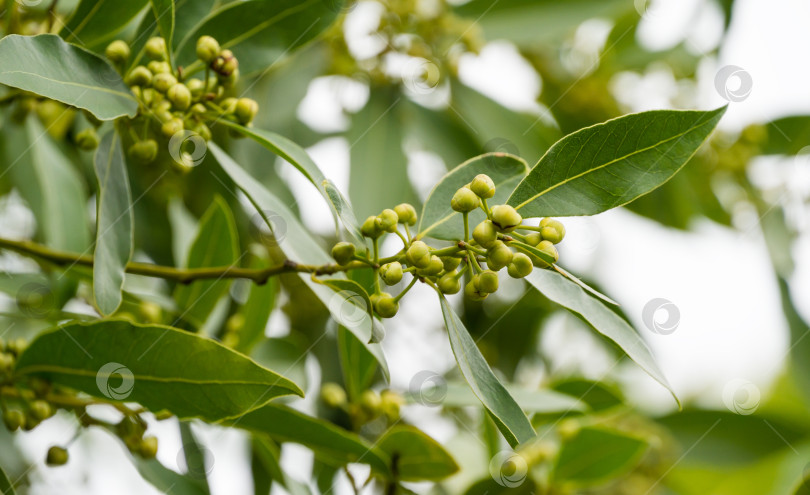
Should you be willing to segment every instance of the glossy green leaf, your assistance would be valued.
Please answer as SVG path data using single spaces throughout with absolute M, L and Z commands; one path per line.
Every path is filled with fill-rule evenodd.
M 588 486 L 602 483 L 611 479 L 619 478 L 633 468 L 647 448 L 647 444 L 644 440 L 616 431 L 593 427 L 581 429 L 573 438 L 563 442 L 554 470 L 554 477 L 557 482 L 571 483 L 577 486 Z
M 242 257 L 239 253 L 238 237 L 233 216 L 227 204 L 221 197 L 215 197 L 213 202 L 201 219 L 197 235 L 191 247 L 187 260 L 187 268 L 224 267 L 236 265 Z M 178 319 L 191 322 L 198 328 L 202 326 L 221 297 L 227 293 L 231 279 L 215 279 L 213 280 L 198 280 L 186 285 L 179 285 L 175 291 L 174 298 L 181 313 Z
M 7 495 L 16 495 L 16 492 L 11 481 L 8 477 L 4 470 L 0 466 L 0 494 Z
M 156 19 L 160 33 L 165 40 L 167 47 L 171 47 L 174 33 L 175 17 L 175 5 L 174 0 L 150 0 L 151 9 Z
M 97 227 L 93 271 L 93 287 L 96 304 L 102 315 L 109 315 L 115 312 L 121 303 L 126 266 L 132 257 L 133 249 L 133 232 L 132 201 L 127 170 L 120 138 L 115 132 L 110 131 L 103 136 L 95 155 L 94 166 L 99 185 L 97 197 Z
M 156 488 L 162 492 L 178 495 L 209 495 L 210 492 L 206 489 L 206 485 L 199 480 L 191 477 L 182 475 L 166 467 L 156 459 L 147 460 L 139 459 L 135 459 L 135 464 L 138 471 L 142 477 Z
M 508 391 L 522 410 L 534 413 L 553 413 L 575 411 L 581 412 L 587 409 L 587 405 L 573 396 L 546 389 L 531 390 L 517 387 L 506 387 Z M 437 390 L 437 395 L 442 393 L 441 402 L 445 407 L 462 407 L 478 405 L 480 402 L 467 384 L 451 383 L 446 383 L 443 390 Z
M 405 481 L 439 481 L 459 471 L 459 466 L 450 454 L 438 442 L 415 427 L 401 424 L 391 427 L 377 442 L 377 448 L 386 453 L 392 461 L 392 470 L 397 473 L 398 479 Z
M 726 107 L 711 111 L 688 111 L 660 110 L 628 115 L 586 128 L 566 136 L 551 147 L 529 174 L 517 187 L 507 201 L 525 217 L 593 215 L 626 204 L 660 186 L 678 172 L 690 159 L 716 126 L 725 111 Z
M 100 398 L 138 402 L 151 411 L 169 410 L 182 419 L 195 417 L 212 422 L 239 415 L 255 408 L 278 396 L 303 393 L 298 386 L 286 378 L 260 366 L 248 358 L 212 340 L 173 328 L 159 325 L 141 325 L 123 320 L 99 320 L 89 323 L 71 323 L 60 326 L 37 337 L 20 357 L 16 367 L 17 374 L 42 376 L 56 384 L 67 386 Z
M 341 220 L 345 228 L 357 244 L 365 248 L 365 241 L 360 231 L 359 224 L 352 207 L 348 200 L 340 191 L 334 183 L 329 180 L 324 180 L 321 186 L 325 193 L 329 205 Z
M 330 3 L 319 0 L 278 0 L 272 1 L 250 0 L 241 2 L 234 2 L 223 6 L 206 17 L 196 29 L 185 36 L 177 47 L 177 60 L 179 65 L 187 65 L 196 60 L 195 48 L 197 39 L 203 35 L 209 35 L 217 39 L 222 47 L 233 51 L 239 62 L 241 74 L 247 74 L 266 69 L 285 57 L 289 52 L 316 37 L 333 22 L 338 11 Z
M 451 208 L 450 201 L 456 190 L 471 182 L 477 174 L 488 174 L 496 185 L 496 195 L 488 201 L 490 205 L 502 203 L 508 196 L 511 191 L 529 170 L 528 165 L 520 157 L 498 152 L 486 154 L 470 159 L 448 172 L 433 189 L 425 202 L 420 218 L 417 238 L 429 237 L 448 240 L 461 239 L 464 233 L 462 215 Z M 471 229 L 487 217 L 480 209 L 470 213 L 469 220 Z
M 0 40 L 0 83 L 44 96 L 88 111 L 101 120 L 108 120 L 123 116 L 135 117 L 139 105 L 116 71 L 104 60 L 89 51 L 65 42 L 56 35 L 43 34 L 34 36 L 9 35 Z
M 327 421 L 307 415 L 284 405 L 270 403 L 228 422 L 229 425 L 264 434 L 277 441 L 298 443 L 312 449 L 318 459 L 328 464 L 340 467 L 348 463 L 362 463 L 370 465 L 376 473 L 389 474 L 389 460 L 387 455 L 358 436 L 340 428 Z
M 113 0 L 82 0 L 65 24 L 60 33 L 65 40 L 96 51 L 103 51 L 107 44 L 115 39 L 117 34 L 144 9 L 147 4 L 147 0 L 129 0 L 125 1 Z
M 286 255 L 297 262 L 320 265 L 334 263 L 332 259 L 284 203 L 277 198 L 251 176 L 214 143 L 209 143 L 209 149 L 222 168 L 239 188 L 244 192 L 269 226 L 274 230 L 278 242 Z M 329 310 L 334 319 L 354 333 L 358 338 L 375 357 L 381 366 L 384 376 L 388 376 L 387 364 L 379 344 L 370 343 L 374 330 L 374 322 L 366 313 L 357 311 L 357 306 L 347 299 L 347 295 L 336 293 L 327 286 L 313 282 L 309 275 L 302 274 L 301 278 Z
M 342 326 L 339 326 L 337 336 L 338 351 L 341 368 L 348 395 L 353 401 L 360 398 L 361 393 L 371 385 L 377 367 L 377 363 L 374 357 L 357 338 L 354 334 Z
M 593 288 L 571 273 L 556 264 L 552 264 L 552 268 L 565 277 L 578 285 L 592 295 L 608 303 L 619 306 L 617 302 Z
M 579 286 L 553 270 L 535 269 L 525 279 L 541 292 L 544 296 L 581 317 L 600 333 L 616 343 L 624 352 L 653 378 L 669 390 L 677 402 L 678 399 L 659 367 L 650 349 L 638 333 L 622 318 L 616 313 L 586 292 Z
M 502 434 L 513 448 L 522 443 L 530 440 L 536 436 L 535 432 L 525 414 L 515 400 L 494 374 L 470 335 L 459 318 L 451 308 L 445 297 L 440 296 L 442 312 L 448 332 L 452 349 L 461 372 L 473 391 L 497 425 Z
M 191 423 L 187 421 L 179 421 L 180 438 L 182 446 L 181 450 L 185 464 L 186 470 L 192 477 L 196 479 L 206 492 L 210 492 L 210 489 L 207 477 L 206 450 L 197 438 L 191 427 Z
M 260 285 L 249 282 L 250 286 L 247 300 L 241 309 L 245 324 L 238 330 L 239 340 L 235 347 L 237 351 L 248 353 L 265 335 L 265 329 L 271 313 L 275 306 L 280 284 L 277 277 L 270 277 L 265 284 Z M 270 265 L 267 261 L 256 257 L 250 263 L 250 268 L 264 268 Z
M 347 314 L 349 319 L 358 320 L 358 312 L 366 311 L 374 324 L 373 306 L 368 293 L 364 287 L 354 280 L 335 278 L 329 278 L 317 279 L 313 280 L 329 287 L 337 293 L 343 295 L 344 304 L 351 304 L 352 307 L 346 306 L 341 309 L 343 313 Z M 372 328 L 372 335 L 369 342 L 378 342 L 382 339 L 380 335 L 375 335 L 374 328 Z

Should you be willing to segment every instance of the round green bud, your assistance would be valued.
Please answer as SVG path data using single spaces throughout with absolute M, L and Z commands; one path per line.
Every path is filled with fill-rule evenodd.
M 398 217 L 398 222 L 409 225 L 415 225 L 417 220 L 417 214 L 415 208 L 411 204 L 403 203 L 396 206 L 394 210 Z
M 226 114 L 234 114 L 236 106 L 238 99 L 231 97 L 223 99 L 219 106 L 224 110 Z
M 159 73 L 154 76 L 152 82 L 152 87 L 156 90 L 161 93 L 165 93 L 172 87 L 177 84 L 177 80 L 172 74 L 168 73 Z
M 259 105 L 255 100 L 248 98 L 238 98 L 235 108 L 235 114 L 239 122 L 244 125 L 248 124 L 253 121 L 259 109 Z
M 508 265 L 512 261 L 513 255 L 512 250 L 501 241 L 496 241 L 487 251 L 487 264 L 490 269 L 496 271 L 500 270 Z
M 188 109 L 191 103 L 191 92 L 183 83 L 177 83 L 171 86 L 167 92 L 167 97 L 175 108 L 181 111 Z
M 18 357 L 28 346 L 28 341 L 24 338 L 20 337 L 9 341 L 6 347 L 7 351 Z
M 192 114 L 198 115 L 202 115 L 206 113 L 207 111 L 206 107 L 202 104 L 201 103 L 197 103 L 193 105 L 192 105 L 190 110 Z
M 559 255 L 554 245 L 548 240 L 544 240 L 538 244 L 537 249 L 549 255 L 555 262 L 559 259 Z M 548 262 L 538 256 L 530 256 L 534 265 L 540 268 L 546 268 L 550 266 Z
M 229 76 L 237 71 L 238 67 L 238 61 L 230 50 L 222 50 L 217 60 L 223 60 L 223 62 L 219 68 L 220 69 L 215 69 L 219 74 L 225 76 Z
M 442 293 L 447 294 L 455 294 L 459 292 L 460 288 L 460 283 L 456 276 L 456 272 L 448 272 L 440 278 L 437 283 L 439 289 Z
M 431 262 L 430 249 L 427 244 L 421 241 L 413 241 L 406 252 L 406 258 L 409 264 L 418 268 L 427 268 Z
M 361 233 L 365 236 L 374 239 L 380 237 L 383 233 L 378 224 L 376 216 L 369 216 L 364 222 L 361 227 Z
M 164 123 L 161 127 L 161 132 L 165 137 L 170 138 L 177 133 L 184 130 L 184 124 L 182 120 L 178 118 L 174 118 Z
M 401 263 L 395 261 L 384 265 L 380 269 L 380 275 L 383 281 L 389 286 L 394 285 L 400 282 L 402 278 L 403 274 L 402 267 Z
M 154 74 L 158 74 L 165 73 L 170 74 L 172 71 L 170 64 L 168 62 L 162 61 L 153 60 L 147 64 L 147 68 Z
M 401 406 L 405 403 L 402 396 L 390 390 L 385 390 L 381 392 L 380 397 L 381 401 L 380 408 L 382 412 L 389 420 L 394 421 L 399 419 Z
M 538 232 L 533 232 L 531 233 L 526 235 L 525 238 L 525 242 L 530 245 L 533 246 L 537 246 L 543 239 L 540 233 Z
M 565 228 L 561 222 L 551 219 L 544 219 L 541 223 L 545 222 L 545 224 L 541 226 L 541 234 L 544 240 L 547 240 L 554 244 L 557 244 L 562 241 L 565 235 Z
M 531 273 L 533 269 L 533 264 L 530 257 L 523 253 L 514 253 L 511 263 L 507 266 L 507 273 L 514 278 L 521 278 L 525 277 Z
M 198 134 L 206 141 L 210 141 L 212 138 L 212 134 L 210 129 L 205 123 L 199 122 L 189 129 Z
M 46 460 L 46 464 L 50 466 L 60 466 L 65 464 L 69 461 L 69 456 L 67 450 L 61 447 L 56 446 L 52 446 L 47 453 Z
M 322 385 L 320 392 L 321 400 L 329 407 L 334 408 L 338 408 L 342 406 L 346 403 L 347 399 L 346 393 L 342 387 L 336 383 L 328 382 Z
M 417 273 L 422 276 L 433 276 L 437 275 L 442 272 L 444 268 L 444 264 L 440 257 L 434 255 L 430 256 L 430 261 L 426 267 L 417 269 Z
M 361 394 L 360 401 L 360 406 L 364 412 L 373 417 L 376 417 L 380 413 L 381 403 L 381 399 L 378 393 L 372 390 L 366 390 Z
M 478 174 L 473 180 L 470 185 L 470 189 L 481 198 L 486 199 L 492 198 L 495 193 L 495 184 L 489 176 L 485 174 Z
M 493 293 L 498 290 L 499 281 L 497 273 L 490 270 L 486 270 L 478 275 L 478 291 L 486 293 Z
M 5 425 L 8 430 L 13 432 L 19 429 L 25 424 L 26 420 L 25 414 L 22 410 L 15 408 L 8 408 L 3 414 L 3 421 Z
M 41 421 L 50 418 L 54 413 L 53 409 L 49 403 L 43 400 L 34 400 L 29 404 L 30 412 L 35 418 Z
M 106 47 L 105 52 L 106 57 L 112 62 L 119 65 L 124 63 L 130 58 L 130 48 L 128 44 L 120 39 L 112 42 Z
M 13 368 L 15 363 L 15 359 L 13 355 L 9 353 L 0 353 L 0 374 L 6 374 L 10 372 Z
M 161 37 L 151 37 L 147 42 L 145 46 L 145 52 L 148 57 L 155 60 L 164 60 L 167 52 L 165 40 Z
M 484 220 L 475 227 L 473 231 L 473 239 L 481 246 L 488 249 L 497 241 L 497 231 L 491 220 Z
M 452 256 L 442 257 L 443 266 L 445 271 L 450 272 L 456 269 L 459 265 L 462 259 L 457 257 Z
M 509 232 L 515 229 L 521 222 L 522 218 L 512 206 L 506 205 L 497 205 L 492 207 L 491 214 L 492 212 L 492 222 L 499 231 L 504 232 Z
M 130 86 L 149 86 L 151 82 L 152 78 L 152 72 L 145 67 L 140 65 L 132 69 L 126 78 L 126 84 Z
M 196 49 L 196 56 L 202 61 L 206 63 L 210 63 L 220 55 L 220 45 L 212 36 L 202 36 L 197 40 Z
M 394 297 L 386 293 L 381 293 L 379 297 L 374 304 L 375 311 L 383 318 L 391 318 L 395 316 L 398 311 L 398 302 L 394 300 Z
M 158 92 L 152 88 L 142 88 L 142 95 L 143 103 L 147 106 L 151 106 L 153 103 L 158 101 L 160 96 Z
M 220 83 L 224 89 L 232 89 L 236 84 L 239 78 L 239 68 L 235 68 L 231 73 L 226 76 L 222 76 L 218 79 Z
M 158 439 L 153 436 L 147 436 L 142 438 L 138 445 L 138 453 L 142 458 L 147 459 L 151 459 L 155 458 L 158 450 Z
M 478 275 L 475 275 L 465 286 L 465 295 L 472 300 L 479 301 L 485 299 L 488 295 L 488 293 L 479 290 L 478 285 Z
M 152 162 L 156 157 L 158 153 L 158 146 L 156 141 L 152 139 L 147 139 L 147 140 L 136 142 L 129 149 L 129 154 L 134 158 L 144 164 Z
M 459 188 L 451 199 L 451 206 L 454 211 L 461 212 L 469 212 L 474 210 L 480 206 L 480 199 L 472 190 L 466 187 Z
M 346 242 L 339 242 L 334 245 L 331 251 L 332 256 L 336 261 L 340 265 L 345 265 L 349 263 L 353 258 L 355 254 L 356 248 L 352 243 Z
M 87 151 L 91 151 L 97 148 L 99 143 L 98 136 L 94 128 L 90 127 L 83 130 L 78 133 L 75 138 L 76 145 L 82 150 Z
M 191 94 L 194 99 L 198 99 L 203 93 L 205 88 L 205 84 L 202 80 L 194 78 L 189 80 L 185 83 Z
M 385 209 L 378 216 L 378 224 L 380 228 L 384 231 L 394 233 L 397 229 L 397 224 L 399 220 L 398 216 L 394 210 L 390 209 Z

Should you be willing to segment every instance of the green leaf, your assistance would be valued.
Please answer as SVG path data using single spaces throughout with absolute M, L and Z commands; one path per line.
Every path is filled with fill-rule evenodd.
M 214 6 L 215 0 L 175 0 L 174 5 L 174 31 L 171 45 L 166 45 L 172 47 L 172 52 L 176 49 L 181 39 L 197 26 L 210 12 Z M 130 68 L 140 64 L 145 65 L 148 60 L 144 61 L 146 44 L 151 37 L 160 35 L 161 31 L 154 15 L 146 15 L 140 23 L 130 45 L 132 54 L 127 64 Z
M 587 405 L 573 396 L 546 389 L 532 390 L 514 387 L 506 387 L 511 395 L 522 410 L 534 413 L 552 413 L 587 410 Z M 454 383 L 447 383 L 441 403 L 446 407 L 463 407 L 478 405 L 479 401 L 471 390 L 466 384 Z
M 359 399 L 362 392 L 366 390 L 371 384 L 377 367 L 377 363 L 374 357 L 355 336 L 343 326 L 339 326 L 337 336 L 338 352 L 345 385 L 349 396 L 352 401 Z
M 147 4 L 147 0 L 82 0 L 62 29 L 60 33 L 66 40 L 97 51 L 103 50 L 107 44 L 115 39 L 117 34 L 133 19 L 142 11 Z
M 0 466 L 0 492 L 4 495 L 16 495 L 13 485 L 4 470 Z
M 230 49 L 239 60 L 240 72 L 245 75 L 262 70 L 274 65 L 291 51 L 317 36 L 332 23 L 336 16 L 338 9 L 330 8 L 330 3 L 319 0 L 278 0 L 272 1 L 252 0 L 227 4 L 212 13 L 193 31 L 188 33 L 181 41 L 177 48 L 177 61 L 179 65 L 188 65 L 196 60 L 195 48 L 197 39 L 203 35 L 209 35 L 218 40 L 222 48 Z
M 99 185 L 97 200 L 97 227 L 93 269 L 93 287 L 96 304 L 102 315 L 109 315 L 115 312 L 121 303 L 126 264 L 130 261 L 133 251 L 133 223 L 131 191 L 121 141 L 115 132 L 111 131 L 103 136 L 95 155 L 94 166 Z
M 464 233 L 462 215 L 451 208 L 450 201 L 456 190 L 471 182 L 477 174 L 488 174 L 496 185 L 496 194 L 488 203 L 492 205 L 504 202 L 512 189 L 525 175 L 530 170 L 525 161 L 519 157 L 499 152 L 486 154 L 470 159 L 448 172 L 433 189 L 425 202 L 420 219 L 417 238 L 429 237 L 446 240 L 462 239 Z M 486 218 L 485 214 L 479 209 L 470 213 L 470 225 L 474 226 Z
M 151 7 L 157 22 L 160 33 L 165 40 L 167 47 L 172 47 L 175 21 L 175 7 L 174 0 L 150 0 Z
M 264 336 L 265 329 L 271 313 L 275 305 L 280 286 L 278 277 L 270 277 L 264 285 L 250 283 L 250 288 L 247 300 L 240 310 L 244 319 L 244 324 L 239 330 L 239 340 L 235 348 L 239 352 L 248 353 Z M 266 268 L 270 264 L 265 260 L 255 256 L 249 267 L 254 268 Z
M 224 267 L 236 265 L 241 257 L 239 254 L 238 237 L 233 216 L 227 204 L 221 197 L 216 196 L 213 202 L 201 219 L 197 235 L 191 247 L 187 260 L 187 268 Z M 193 323 L 197 328 L 202 326 L 221 297 L 227 293 L 231 280 L 227 279 L 217 279 L 213 280 L 198 280 L 186 285 L 180 285 L 175 289 L 174 297 L 178 307 L 182 312 L 179 318 Z
M 364 287 L 354 280 L 335 278 L 321 279 L 313 278 L 312 280 L 318 283 L 328 286 L 334 291 L 342 296 L 341 303 L 342 306 L 340 310 L 350 321 L 361 321 L 359 313 L 366 312 L 374 324 L 373 307 L 368 293 Z M 373 324 L 370 342 L 379 342 L 383 336 L 375 332 L 378 326 Z
M 534 246 L 518 241 L 511 241 L 507 243 L 509 247 L 514 247 L 516 250 L 524 252 L 524 253 L 536 256 L 548 263 L 554 263 L 555 261 L 554 257 L 547 253 L 538 249 Z
M 439 295 L 443 315 L 450 339 L 450 344 L 461 372 L 473 391 L 497 425 L 502 434 L 513 448 L 520 444 L 530 440 L 536 436 L 535 432 L 525 414 L 515 400 L 494 374 L 462 322 L 452 309 L 444 296 Z
M 212 340 L 173 328 L 159 325 L 141 325 L 121 320 L 100 320 L 88 323 L 71 323 L 59 326 L 37 337 L 20 357 L 16 367 L 16 374 L 41 376 L 57 384 L 67 386 L 100 398 L 138 402 L 151 411 L 169 410 L 182 419 L 195 417 L 212 422 L 239 415 L 257 407 L 278 396 L 303 393 L 298 386 L 284 377 L 262 367 L 246 357 Z
M 558 265 L 553 263 L 552 268 L 565 277 L 578 285 L 592 295 L 608 303 L 617 306 L 621 306 L 617 302 L 593 288 L 588 285 L 580 279 Z
M 647 448 L 647 444 L 644 440 L 626 435 L 620 432 L 601 428 L 590 427 L 581 429 L 575 437 L 564 442 L 557 460 L 554 470 L 555 481 L 571 483 L 577 486 L 588 486 L 598 484 L 613 479 L 619 478 L 633 468 Z
M 327 464 L 340 467 L 350 463 L 362 463 L 370 465 L 376 473 L 387 475 L 389 471 L 389 460 L 387 455 L 358 436 L 321 419 L 309 416 L 287 406 L 271 403 L 227 422 L 231 426 L 237 427 L 264 434 L 277 441 L 298 443 L 307 447 L 313 451 L 318 459 Z
M 100 120 L 109 120 L 124 116 L 135 117 L 139 105 L 116 71 L 104 60 L 89 51 L 67 43 L 55 35 L 43 34 L 34 36 L 9 35 L 0 40 L 0 83 L 27 91 L 89 111 Z
M 653 378 L 669 390 L 675 399 L 680 404 L 678 399 L 659 367 L 650 349 L 638 333 L 622 318 L 616 313 L 596 299 L 587 294 L 580 286 L 552 270 L 540 269 L 535 269 L 525 279 L 541 292 L 544 296 L 581 317 L 600 333 L 616 343 L 624 352 Z
M 307 389 L 308 381 L 306 367 L 307 345 L 295 338 L 297 334 L 293 334 L 283 338 L 265 338 L 255 346 L 251 356 L 257 363 L 290 379 L 303 388 Z
M 420 430 L 412 426 L 404 425 L 395 425 L 385 432 L 377 443 L 377 447 L 391 458 L 392 469 L 401 481 L 439 481 L 459 471 L 459 466 L 450 454 L 435 440 Z
M 762 144 L 762 154 L 770 154 L 796 155 L 810 143 L 810 116 L 806 115 L 795 115 L 777 119 L 766 124 L 767 136 L 766 142 Z
M 220 148 L 215 143 L 209 143 L 209 149 L 222 168 L 239 188 L 243 191 L 263 217 L 265 221 L 275 232 L 279 243 L 285 254 L 296 262 L 317 265 L 330 264 L 334 261 L 311 235 L 284 203 L 277 198 L 251 176 Z M 374 322 L 368 315 L 354 311 L 356 306 L 350 302 L 351 306 L 346 306 L 346 297 L 324 285 L 313 282 L 309 276 L 302 274 L 301 278 L 328 309 L 334 319 L 355 334 L 358 338 L 375 357 L 381 366 L 384 376 L 388 377 L 388 367 L 379 344 L 369 343 L 373 335 Z M 284 220 L 275 219 L 275 226 L 271 218 L 276 216 Z
M 713 130 L 725 112 L 726 106 L 712 111 L 688 111 L 660 110 L 628 115 L 583 129 L 565 137 L 552 146 L 510 196 L 507 203 L 513 206 L 525 217 L 592 215 L 626 204 L 662 185 L 685 165 Z
M 182 446 L 181 451 L 184 459 L 187 472 L 192 476 L 198 479 L 201 486 L 203 486 L 206 492 L 210 492 L 210 489 L 207 477 L 206 450 L 196 437 L 191 428 L 191 423 L 187 421 L 180 421 L 179 426 L 181 442 Z
M 166 467 L 156 459 L 146 460 L 138 458 L 134 459 L 137 470 L 143 478 L 163 493 L 169 493 L 177 495 L 210 495 L 204 483 L 191 477 L 182 475 Z
M 280 448 L 271 441 L 261 436 L 253 436 L 252 447 L 254 457 L 260 464 L 269 477 L 271 481 L 276 481 L 292 495 L 312 495 L 312 493 L 307 485 L 296 480 L 289 476 L 283 469 L 281 465 L 281 455 Z M 265 495 L 270 492 L 270 486 L 265 490 L 260 490 L 256 488 L 255 494 Z M 254 464 L 254 485 L 258 485 L 255 467 Z

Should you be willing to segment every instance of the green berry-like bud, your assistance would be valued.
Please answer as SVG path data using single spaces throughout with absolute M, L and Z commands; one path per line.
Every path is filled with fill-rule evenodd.
M 184 111 L 189 108 L 191 101 L 191 92 L 183 83 L 177 83 L 170 87 L 167 93 L 167 97 L 172 104 L 177 110 Z
M 390 209 L 384 209 L 378 217 L 378 224 L 380 228 L 384 231 L 394 233 L 397 229 L 397 224 L 399 220 L 398 216 L 394 210 Z
M 50 418 L 54 413 L 53 409 L 49 403 L 43 400 L 34 400 L 29 404 L 30 409 L 30 413 L 37 419 L 41 421 Z
M 471 190 L 482 199 L 488 199 L 493 197 L 495 193 L 495 184 L 489 176 L 485 174 L 478 174 L 473 180 L 470 185 Z
M 479 290 L 478 285 L 478 275 L 475 275 L 465 286 L 465 295 L 469 298 L 475 301 L 479 301 L 485 299 L 488 295 L 488 293 Z
M 402 396 L 390 390 L 385 390 L 381 392 L 380 397 L 381 401 L 380 408 L 382 412 L 389 420 L 394 421 L 399 419 L 401 406 L 405 403 Z
M 7 351 L 18 357 L 22 354 L 22 353 L 28 346 L 28 341 L 24 338 L 20 337 L 9 341 L 6 347 Z
M 196 49 L 196 56 L 202 61 L 206 63 L 210 63 L 220 55 L 220 45 L 212 36 L 202 36 L 197 40 Z
M 156 90 L 161 93 L 165 93 L 172 87 L 177 84 L 177 80 L 172 74 L 168 73 L 160 73 L 155 75 L 152 81 L 152 87 Z
M 509 232 L 515 229 L 521 222 L 522 218 L 512 206 L 506 205 L 497 205 L 492 207 L 491 214 L 492 212 L 492 222 L 499 231 L 504 232 Z
M 403 203 L 396 206 L 394 210 L 398 217 L 398 222 L 409 225 L 415 225 L 417 220 L 417 213 L 414 207 L 410 204 L 406 203 Z
M 90 127 L 83 130 L 78 133 L 75 138 L 75 142 L 78 147 L 82 150 L 87 151 L 91 151 L 97 148 L 99 143 L 98 136 L 94 128 Z
M 553 258 L 555 262 L 559 259 L 559 255 L 554 245 L 548 240 L 544 240 L 538 244 L 537 249 L 547 254 Z M 530 256 L 535 266 L 542 268 L 546 268 L 550 266 L 548 262 L 541 258 L 537 256 Z
M 172 71 L 171 67 L 169 63 L 164 61 L 153 60 L 147 64 L 147 68 L 154 74 L 158 74 L 165 73 L 170 74 Z
M 226 114 L 234 114 L 236 106 L 238 99 L 231 97 L 223 99 L 219 106 L 224 110 Z
M 170 138 L 177 133 L 184 130 L 184 124 L 182 120 L 178 118 L 174 118 L 164 123 L 161 127 L 161 131 L 165 137 Z
M 22 410 L 15 408 L 8 408 L 3 415 L 3 421 L 7 429 L 12 432 L 16 431 L 24 425 L 26 420 L 25 414 Z
M 230 50 L 222 50 L 219 59 L 223 59 L 223 63 L 217 72 L 224 76 L 229 76 L 235 73 L 238 69 L 238 61 Z
M 191 94 L 194 99 L 198 99 L 204 93 L 205 86 L 203 81 L 195 78 L 189 80 L 185 83 Z
M 402 265 L 398 262 L 395 261 L 384 265 L 380 269 L 380 275 L 384 282 L 389 286 L 394 285 L 400 282 L 403 276 Z
M 156 141 L 152 139 L 147 139 L 147 140 L 136 142 L 129 149 L 129 154 L 134 158 L 144 164 L 152 162 L 156 157 L 158 153 L 158 146 Z
M 236 84 L 239 78 L 239 68 L 235 68 L 231 73 L 226 76 L 222 76 L 218 79 L 220 83 L 224 89 L 232 89 Z M 234 61 L 237 59 L 233 59 Z
M 361 233 L 365 236 L 374 239 L 380 237 L 383 233 L 378 224 L 376 216 L 369 216 L 364 222 L 361 227 Z
M 322 385 L 320 392 L 321 397 L 323 401 L 328 407 L 335 408 L 341 407 L 346 403 L 347 399 L 346 393 L 342 387 L 336 383 L 328 382 Z
M 510 276 L 514 278 L 524 278 L 532 272 L 533 268 L 533 264 L 530 257 L 523 253 L 514 253 L 511 263 L 507 266 L 507 271 Z
M 488 249 L 497 241 L 497 231 L 491 220 L 485 220 L 476 226 L 473 231 L 473 239 L 481 246 Z
M 158 439 L 153 436 L 146 436 L 139 442 L 138 449 L 138 453 L 142 458 L 147 459 L 151 459 L 155 458 L 158 450 Z
M 444 268 L 444 264 L 440 257 L 433 255 L 430 257 L 430 261 L 426 267 L 417 269 L 417 273 L 422 276 L 433 276 L 437 275 L 442 272 Z
M 451 199 L 451 206 L 454 211 L 461 212 L 469 212 L 474 210 L 480 206 L 480 199 L 472 190 L 466 187 L 459 188 Z
M 360 406 L 369 416 L 375 417 L 380 414 L 381 403 L 381 399 L 378 393 L 372 390 L 366 390 L 361 394 L 360 401 Z
M 439 289 L 442 293 L 447 294 L 455 294 L 459 292 L 460 288 L 460 283 L 456 276 L 456 272 L 448 272 L 440 278 L 437 283 Z
M 537 246 L 543 239 L 540 233 L 536 232 L 532 232 L 532 233 L 526 235 L 525 238 L 525 242 L 530 245 L 533 246 Z
M 145 67 L 140 65 L 132 69 L 128 75 L 126 79 L 126 84 L 130 86 L 149 86 L 151 82 L 152 78 L 152 72 Z
M 165 40 L 161 37 L 151 37 L 147 42 L 145 48 L 145 52 L 148 57 L 155 60 L 164 60 L 166 55 L 166 45 Z
M 355 246 L 351 243 L 347 242 L 339 242 L 334 245 L 331 251 L 332 256 L 336 261 L 340 265 L 345 265 L 352 261 L 354 255 L 356 250 Z
M 446 257 L 442 258 L 443 266 L 445 271 L 450 272 L 454 270 L 460 265 L 461 259 L 457 257 L 451 256 Z
M 409 264 L 418 268 L 425 268 L 431 263 L 430 250 L 427 244 L 421 241 L 413 241 L 406 252 L 406 258 Z
M 497 273 L 490 270 L 486 270 L 480 274 L 479 273 L 478 288 L 480 292 L 490 293 L 494 293 L 498 289 L 499 281 Z
M 511 261 L 513 257 L 513 251 L 501 241 L 496 241 L 491 248 L 487 249 L 487 264 L 490 269 L 496 271 L 500 270 L 508 265 Z
M 235 114 L 239 122 L 244 125 L 248 124 L 253 121 L 259 109 L 259 105 L 255 100 L 248 98 L 239 98 L 235 107 Z
M 394 300 L 394 297 L 386 293 L 381 293 L 374 305 L 375 311 L 383 318 L 391 318 L 395 316 L 398 311 L 398 302 Z
M 46 464 L 50 466 L 60 466 L 65 464 L 69 461 L 69 456 L 67 450 L 61 447 L 53 446 L 48 450 L 46 458 Z
M 207 111 L 206 107 L 202 104 L 201 103 L 197 103 L 193 105 L 192 105 L 190 110 L 192 114 L 198 115 L 202 115 L 206 113 Z
M 121 40 L 117 40 L 110 43 L 105 50 L 105 54 L 108 59 L 115 64 L 123 64 L 130 58 L 130 48 L 128 44 Z
M 549 241 L 554 244 L 557 244 L 562 241 L 565 235 L 565 228 L 561 222 L 551 219 L 544 219 L 541 222 L 541 234 L 543 239 Z
M 10 372 L 13 368 L 15 363 L 15 359 L 13 355 L 9 353 L 0 353 L 0 374 L 6 374 Z
M 206 141 L 210 141 L 212 137 L 211 129 L 205 124 L 200 122 L 194 125 L 190 130 L 198 134 Z

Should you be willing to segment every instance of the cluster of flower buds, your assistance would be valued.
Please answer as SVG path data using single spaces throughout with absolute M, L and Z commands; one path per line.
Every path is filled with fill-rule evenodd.
M 365 390 L 355 402 L 349 402 L 346 392 L 340 385 L 331 382 L 323 384 L 320 391 L 321 399 L 325 405 L 331 408 L 340 409 L 347 413 L 355 424 L 362 425 L 382 416 L 392 423 L 400 419 L 400 408 L 404 403 L 403 396 L 391 390 L 384 390 L 379 393 L 371 389 Z

